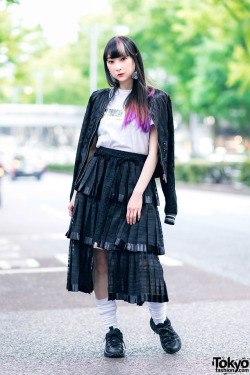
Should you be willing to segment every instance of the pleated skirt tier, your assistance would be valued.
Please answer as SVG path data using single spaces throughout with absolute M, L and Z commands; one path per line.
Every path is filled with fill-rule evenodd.
M 77 192 L 69 228 L 65 236 L 70 239 L 69 248 L 66 290 L 75 292 L 79 291 L 90 293 L 94 291 L 93 276 L 93 247 L 97 247 L 108 251 L 108 300 L 121 300 L 142 305 L 145 301 L 156 302 L 168 302 L 169 300 L 162 267 L 158 256 L 165 254 L 162 228 L 158 208 L 160 204 L 155 180 L 152 178 L 144 192 L 142 198 L 141 218 L 131 225 L 127 223 L 126 217 L 128 201 L 139 178 L 147 156 L 140 154 L 102 147 L 99 147 L 89 161 L 77 185 Z

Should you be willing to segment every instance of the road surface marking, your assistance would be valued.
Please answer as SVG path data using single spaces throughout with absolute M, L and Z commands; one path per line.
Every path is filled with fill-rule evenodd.
M 57 259 L 62 263 L 66 265 L 68 265 L 68 254 L 64 253 L 59 253 L 55 255 L 56 260 Z
M 37 273 L 43 273 L 62 272 L 66 272 L 68 263 L 68 253 L 59 253 L 55 255 L 56 259 L 66 265 L 62 267 L 39 267 L 39 263 L 34 259 L 31 258 L 23 260 L 25 264 L 31 268 L 28 268 L 11 269 L 9 262 L 4 261 L 0 261 L 0 275 L 10 274 L 14 274 Z M 159 255 L 160 263 L 168 267 L 177 266 L 183 266 L 183 262 L 167 256 L 164 255 L 160 256 Z
M 28 268 L 18 269 L 0 270 L 0 277 L 1 275 L 10 274 L 19 274 L 36 273 L 42 273 L 61 272 L 65 272 L 67 271 L 67 267 L 50 267 L 44 268 L 40 267 L 42 268 Z
M 36 268 L 40 266 L 40 264 L 37 260 L 33 258 L 29 258 L 23 259 L 19 257 L 18 259 L 16 258 L 15 260 L 14 258 L 5 260 L 0 260 L 0 269 L 4 269 L 3 270 L 12 268 L 19 267 L 18 269 L 23 269 L 27 267 L 34 268 Z
M 169 257 L 165 255 L 161 255 L 163 256 L 159 256 L 160 261 L 163 265 L 170 266 L 182 266 L 183 264 L 184 263 L 180 261 L 173 258 Z
M 10 269 L 11 267 L 11 265 L 6 261 L 2 260 L 1 262 L 0 260 L 0 268 L 5 270 L 6 269 Z
M 28 258 L 30 259 L 26 259 L 25 262 L 26 263 L 28 267 L 39 267 L 40 265 L 38 261 L 32 258 Z
M 35 241 L 44 239 L 53 240 L 66 240 L 65 233 L 44 233 L 42 234 L 23 234 L 15 238 L 17 238 L 23 240 L 33 240 Z M 65 231 L 66 233 L 67 228 L 66 226 Z M 12 237 L 13 239 L 13 236 Z
M 70 217 L 65 209 L 65 211 L 60 210 L 48 205 L 45 204 L 40 206 L 40 208 L 44 211 L 52 215 L 53 215 L 58 218 L 69 222 L 70 221 Z

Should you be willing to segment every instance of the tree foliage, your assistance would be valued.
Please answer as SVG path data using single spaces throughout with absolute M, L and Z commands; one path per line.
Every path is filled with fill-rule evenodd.
M 13 32 L 10 15 L 7 11 L 0 15 L 0 48 L 4 45 L 8 47 L 8 59 L 15 67 L 13 82 L 5 80 L 5 88 L 10 84 L 21 85 L 28 84 L 35 86 L 35 79 L 32 70 L 37 69 L 45 71 L 44 86 L 44 99 L 45 103 L 85 104 L 89 96 L 89 63 L 91 26 L 96 23 L 99 27 L 98 52 L 98 88 L 107 87 L 102 58 L 104 48 L 108 40 L 116 34 L 112 26 L 124 24 L 130 27 L 128 36 L 133 39 L 141 51 L 148 80 L 171 95 L 173 104 L 181 114 L 183 121 L 188 123 L 190 112 L 198 113 L 201 117 L 214 116 L 217 128 L 220 128 L 225 121 L 244 135 L 250 135 L 249 123 L 250 113 L 250 73 L 249 69 L 250 39 L 249 24 L 250 4 L 248 0 L 204 0 L 200 2 L 193 0 L 125 0 L 121 2 L 117 0 L 109 0 L 113 10 L 104 14 L 98 13 L 86 16 L 80 20 L 78 41 L 53 50 L 47 47 L 40 28 L 31 32 L 19 27 L 19 32 Z M 19 57 L 23 55 L 22 46 L 24 41 L 37 49 L 30 54 L 25 64 Z M 61 69 L 63 73 L 62 79 L 56 79 L 52 73 L 54 69 Z M 35 101 L 34 95 L 28 98 L 22 95 L 20 101 Z M 152 73 L 161 71 L 165 73 L 152 79 Z M 8 98 L 7 92 L 0 91 L 1 99 Z M 34 32 L 34 39 L 24 40 Z M 15 1 L 9 1 L 9 6 L 16 6 Z

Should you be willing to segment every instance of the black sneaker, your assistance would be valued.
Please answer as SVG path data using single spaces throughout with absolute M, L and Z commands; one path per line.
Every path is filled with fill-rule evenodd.
M 106 335 L 103 341 L 106 339 L 106 343 L 104 352 L 104 356 L 109 357 L 124 357 L 125 353 L 123 346 L 123 343 L 126 349 L 126 346 L 123 340 L 123 335 L 121 331 L 117 328 L 113 328 L 113 326 L 112 326 L 108 328 L 110 329 L 110 331 L 106 333 Z
M 164 323 L 160 323 L 156 325 L 151 317 L 150 321 L 150 325 L 153 331 L 158 334 L 160 335 L 160 339 L 162 347 L 164 351 L 170 354 L 173 354 L 181 349 L 181 341 L 179 336 L 175 331 L 171 325 L 171 321 L 166 316 L 166 321 L 165 319 Z

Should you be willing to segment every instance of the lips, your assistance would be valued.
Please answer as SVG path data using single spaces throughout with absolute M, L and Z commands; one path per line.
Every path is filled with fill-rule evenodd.
M 120 74 L 118 74 L 119 77 L 124 75 L 124 73 Z

